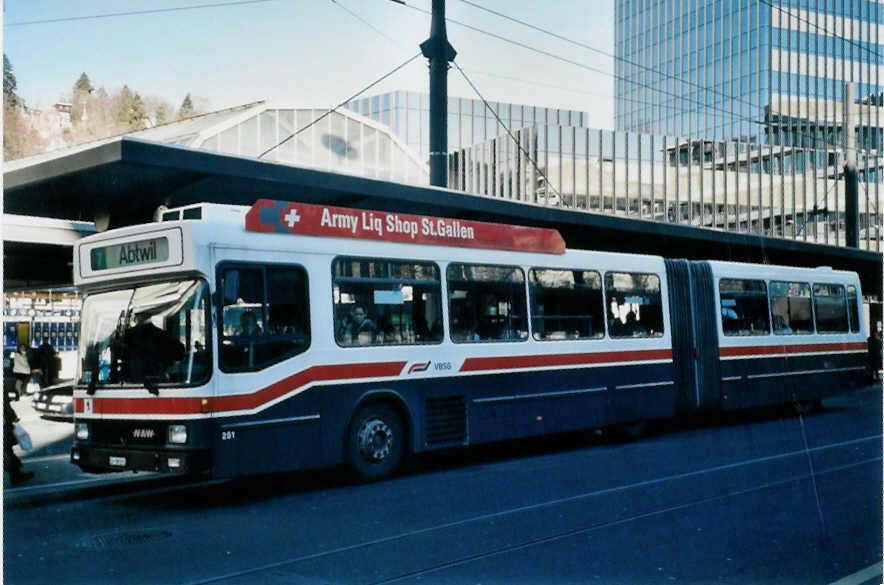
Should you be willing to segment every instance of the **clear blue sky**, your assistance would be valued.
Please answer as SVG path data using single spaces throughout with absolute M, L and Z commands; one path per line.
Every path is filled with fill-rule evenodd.
M 215 109 L 268 98 L 281 105 L 330 106 L 343 100 L 415 54 L 429 32 L 429 16 L 386 0 L 297 0 L 285 0 L 149 14 L 15 26 L 19 22 L 219 3 L 231 0 L 147 0 L 107 1 L 5 0 L 3 48 L 14 67 L 20 95 L 31 105 L 47 106 L 69 91 L 80 73 L 86 71 L 95 86 L 111 90 L 126 84 L 143 94 L 164 97 L 177 107 L 187 92 L 208 99 Z M 448 36 L 458 52 L 457 60 L 487 99 L 589 111 L 591 126 L 611 128 L 613 77 L 566 64 L 449 23 Z M 479 4 L 608 52 L 613 52 L 613 0 L 474 0 Z M 446 0 L 447 14 L 452 18 L 607 72 L 614 70 L 612 60 L 481 11 L 458 0 Z M 365 95 L 396 89 L 427 91 L 427 62 L 422 57 Z M 454 68 L 449 73 L 449 95 L 476 97 Z M 409 5 L 429 10 L 432 0 L 406 0 Z M 371 25 L 363 23 L 344 9 L 352 11 Z

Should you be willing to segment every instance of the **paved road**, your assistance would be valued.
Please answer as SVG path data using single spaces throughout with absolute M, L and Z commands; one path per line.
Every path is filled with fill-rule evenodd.
M 374 485 L 350 485 L 335 471 L 289 474 L 242 481 L 186 485 L 148 476 L 105 477 L 84 487 L 64 461 L 43 454 L 43 477 L 33 486 L 5 491 L 4 583 L 146 583 L 219 584 L 542 583 L 774 583 L 855 585 L 881 582 L 882 518 L 881 390 L 878 386 L 826 401 L 822 411 L 803 418 L 760 412 L 728 418 L 716 424 L 666 424 L 639 442 L 619 443 L 591 433 L 538 441 L 527 441 L 424 457 L 398 478 Z M 57 483 L 55 473 L 73 473 Z

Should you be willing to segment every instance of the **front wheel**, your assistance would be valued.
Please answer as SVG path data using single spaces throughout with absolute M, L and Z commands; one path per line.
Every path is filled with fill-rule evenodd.
M 404 423 L 397 412 L 386 404 L 369 404 L 359 409 L 351 421 L 347 437 L 346 454 L 347 465 L 353 474 L 361 481 L 374 481 L 388 477 L 394 474 L 402 462 L 405 453 L 406 435 Z

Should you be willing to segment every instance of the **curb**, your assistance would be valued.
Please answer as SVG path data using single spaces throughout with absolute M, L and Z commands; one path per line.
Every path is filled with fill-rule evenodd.
M 124 477 L 107 478 L 98 476 L 46 484 L 40 484 L 4 489 L 4 506 L 24 506 L 37 504 L 42 505 L 48 503 L 70 501 L 116 495 L 130 494 L 138 491 L 191 484 L 203 483 L 200 479 L 185 475 L 170 475 L 150 473 L 140 473 Z

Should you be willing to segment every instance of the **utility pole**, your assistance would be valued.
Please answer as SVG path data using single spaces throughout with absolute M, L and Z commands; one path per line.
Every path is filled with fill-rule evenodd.
M 854 91 L 854 83 L 847 83 L 845 87 L 844 100 L 844 127 L 845 141 L 844 145 L 845 155 L 844 173 L 845 181 L 845 227 L 846 243 L 848 247 L 859 248 L 859 209 L 858 200 L 859 180 L 857 166 L 856 119 Z
M 457 51 L 448 43 L 445 21 L 445 0 L 433 0 L 430 38 L 420 45 L 423 55 L 429 59 L 430 79 L 429 161 L 430 171 L 430 184 L 434 186 L 447 187 L 447 81 L 448 63 L 454 60 Z

